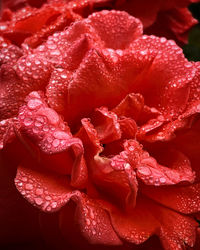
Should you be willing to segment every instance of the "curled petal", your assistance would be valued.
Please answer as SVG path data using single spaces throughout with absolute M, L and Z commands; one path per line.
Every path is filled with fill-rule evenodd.
M 116 114 L 110 111 L 108 111 L 108 109 L 104 107 L 103 107 L 96 109 L 91 121 L 94 126 L 95 130 L 96 129 L 98 137 L 101 143 L 108 143 L 117 140 L 121 138 L 121 134 L 120 125 Z
M 130 43 L 131 43 L 140 36 L 142 35 L 142 25 L 140 21 L 132 16 L 128 15 L 126 12 L 114 11 L 108 11 L 104 10 L 104 11 L 90 15 L 88 19 L 85 20 L 86 23 L 88 23 L 95 29 L 95 33 L 97 33 L 100 38 L 104 43 L 104 46 L 109 48 L 116 49 L 124 49 L 128 47 L 129 47 Z
M 143 193 L 152 199 L 168 207 L 185 214 L 195 213 L 200 211 L 200 202 L 198 196 L 199 198 L 200 192 L 200 185 L 198 182 L 197 184 L 193 184 L 189 186 L 185 186 L 179 187 L 181 186 L 161 187 L 143 187 L 142 190 Z
M 67 203 L 73 194 L 73 189 L 70 187 L 68 178 L 65 176 L 60 176 L 50 172 L 46 171 L 42 171 L 36 168 L 36 166 L 27 166 L 29 164 L 18 166 L 17 174 L 15 180 L 15 184 L 20 193 L 32 204 L 37 207 L 46 212 L 53 212 L 58 210 Z
M 20 108 L 19 119 L 21 126 L 21 131 L 33 142 L 35 142 L 43 153 L 41 162 L 46 165 L 46 167 L 51 169 L 59 173 L 66 174 L 72 173 L 72 185 L 77 187 L 81 187 L 86 184 L 87 176 L 87 170 L 83 156 L 83 146 L 81 141 L 77 138 L 72 137 L 68 127 L 61 118 L 54 110 L 49 108 L 45 102 L 42 95 L 38 92 L 32 92 L 26 99 L 27 104 Z M 48 155 L 52 155 L 49 158 Z
M 145 30 L 146 35 L 147 34 L 153 34 L 157 36 L 163 36 L 170 39 L 177 40 L 182 44 L 185 43 L 185 45 L 188 41 L 188 33 L 194 25 L 198 23 L 198 21 L 194 18 L 193 17 L 190 11 L 186 8 L 177 8 L 176 4 L 175 8 L 171 9 L 158 13 L 158 14 L 157 18 L 154 24 Z
M 110 220 L 110 218 L 106 211 L 97 204 L 99 203 L 95 203 L 95 200 L 89 199 L 85 196 L 80 197 L 82 196 L 76 197 L 74 196 L 73 200 L 77 203 L 76 213 L 75 218 L 79 224 L 80 225 L 80 229 L 82 233 L 91 244 L 95 244 L 116 245 L 121 245 L 121 241 L 113 229 Z
M 18 127 L 19 125 L 17 119 L 18 118 L 11 118 L 9 119 L 8 119 L 0 121 L 0 150 L 9 142 L 11 142 L 15 137 L 15 132 L 14 127 Z
M 136 203 L 136 198 L 138 189 L 138 185 L 135 173 L 128 162 L 123 157 L 119 155 L 114 157 L 110 159 L 97 156 L 95 156 L 94 161 L 90 165 L 92 175 L 94 182 L 106 192 L 111 194 L 115 197 L 120 200 L 121 203 L 126 206 L 126 208 L 130 207 L 134 207 Z M 116 190 L 120 189 L 120 193 Z
M 197 224 L 194 220 L 189 217 L 184 216 L 164 207 L 159 205 L 144 197 L 139 197 L 137 203 L 137 204 L 133 211 L 129 213 L 123 213 L 121 212 L 113 206 L 104 203 L 105 208 L 109 211 L 113 227 L 119 236 L 125 240 L 135 244 L 139 244 L 147 240 L 151 235 L 156 234 L 160 237 L 164 247 L 168 249 L 177 249 L 185 246 L 185 243 L 190 246 L 194 246 L 196 231 Z

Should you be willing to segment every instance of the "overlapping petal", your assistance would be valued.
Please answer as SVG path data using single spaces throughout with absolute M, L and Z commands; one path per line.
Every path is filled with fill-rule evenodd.
M 44 212 L 57 212 L 56 232 L 61 232 L 64 237 L 69 234 L 68 222 L 72 223 L 72 231 L 78 230 L 90 244 L 118 245 L 125 244 L 141 244 L 154 234 L 160 238 L 165 249 L 175 249 L 194 246 L 197 224 L 190 213 L 199 213 L 199 146 L 199 63 L 189 63 L 185 58 L 180 48 L 172 41 L 152 36 L 142 35 L 142 23 L 125 12 L 102 10 L 82 19 L 83 15 L 87 16 L 98 3 L 103 7 L 103 1 L 91 2 L 86 0 L 83 4 L 79 2 L 49 1 L 37 9 L 24 2 L 25 7 L 24 16 L 20 18 L 21 8 L 16 13 L 14 22 L 11 10 L 4 10 L 3 21 L 8 20 L 7 36 L 14 43 L 19 45 L 24 41 L 21 49 L 13 45 L 2 45 L 7 41 L 2 39 L 1 74 L 1 101 L 0 146 L 6 146 L 16 136 L 12 146 L 19 142 L 26 159 L 17 158 L 18 167 L 15 182 L 17 189 L 29 202 Z M 174 6 L 172 0 L 164 5 L 160 0 L 160 7 L 150 13 L 154 19 L 160 10 L 167 11 Z M 65 30 L 62 29 L 74 20 L 78 20 Z M 185 3 L 176 2 L 178 7 L 184 7 Z M 19 41 L 16 37 L 21 31 L 23 35 Z M 76 220 L 73 224 L 69 214 Z M 106 0 L 104 4 L 113 4 Z M 69 211 L 75 208 L 75 214 Z

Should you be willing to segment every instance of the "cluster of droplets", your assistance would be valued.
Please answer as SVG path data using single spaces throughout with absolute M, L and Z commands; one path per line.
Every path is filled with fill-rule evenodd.
M 64 113 L 65 104 L 66 98 L 65 99 L 66 91 L 68 86 L 69 72 L 66 70 L 62 68 L 57 68 L 52 72 L 51 77 L 49 83 L 46 88 L 46 94 L 48 98 L 48 102 L 50 106 L 51 107 L 57 111 L 63 113 Z
M 81 210 L 80 212 L 81 220 L 83 220 L 82 225 L 82 232 L 86 235 L 87 235 L 88 239 L 95 244 L 98 244 L 103 238 L 105 243 L 107 244 L 111 244 L 112 242 L 119 241 L 119 240 L 112 228 L 109 217 L 105 210 L 93 203 L 88 199 L 85 200 L 81 198 L 81 204 L 79 205 Z
M 32 55 L 25 56 L 21 58 L 20 59 L 17 63 L 16 67 L 17 67 L 16 71 L 17 73 L 23 81 L 30 84 L 30 81 L 33 85 L 35 82 L 35 84 L 34 88 L 32 85 L 32 89 L 35 89 L 43 87 L 44 81 L 48 79 L 49 78 L 51 66 L 50 65 L 43 57 L 39 57 L 38 55 L 30 54 Z
M 123 236 L 126 240 L 131 242 L 135 244 L 140 244 L 148 239 L 149 235 L 148 232 L 143 231 L 139 231 L 139 232 L 136 230 L 132 229 L 132 230 L 128 232 L 129 233 L 123 235 Z
M 47 188 L 42 186 L 41 185 L 33 176 L 29 176 L 21 171 L 20 176 L 18 175 L 15 180 L 15 182 L 16 186 L 23 196 L 24 196 L 34 205 L 38 207 L 42 210 L 48 212 L 52 212 L 58 210 L 62 205 L 63 207 L 63 203 L 66 203 L 69 198 L 66 193 L 63 193 L 49 192 Z
M 0 49 L 5 48 L 9 46 L 9 42 L 5 40 L 1 35 L 0 38 Z M 1 26 L 0 26 L 1 28 L 3 27 Z
M 199 186 L 195 187 L 191 186 L 187 193 L 186 193 L 184 189 L 177 194 L 176 199 L 178 201 L 177 204 L 177 208 L 180 212 L 187 213 L 194 213 L 194 211 L 198 212 L 200 208 L 200 193 L 199 184 L 196 184 Z
M 64 150 L 69 143 L 68 141 L 71 137 L 71 133 L 57 113 L 52 109 L 48 108 L 46 103 L 44 103 L 40 95 L 36 92 L 32 92 L 27 99 L 27 105 L 22 107 L 19 114 L 19 122 L 20 120 L 22 130 L 26 131 L 27 135 L 35 139 L 38 144 L 44 152 L 51 153 Z
M 165 227 L 161 228 L 161 239 L 164 238 L 166 238 L 168 242 L 173 248 L 182 249 L 182 247 L 186 245 L 192 247 L 194 246 L 196 232 L 194 231 L 196 230 L 195 223 L 190 217 L 185 217 L 179 214 L 174 217 L 174 219 L 172 214 L 171 213 L 172 218 L 169 218 L 172 220 L 173 217 L 173 223 L 171 223 L 168 227 L 164 228 Z

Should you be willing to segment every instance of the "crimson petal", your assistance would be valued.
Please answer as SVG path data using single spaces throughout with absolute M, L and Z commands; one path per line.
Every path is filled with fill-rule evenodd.
M 120 240 L 115 232 L 112 227 L 108 213 L 98 204 L 98 201 L 93 200 L 82 194 L 78 194 L 72 198 L 77 204 L 77 206 L 75 214 L 75 219 L 80 226 L 80 229 L 85 238 L 92 244 L 118 245 L 122 245 L 121 240 Z M 63 233 L 64 235 L 65 233 L 65 227 L 68 226 L 65 222 L 65 218 L 67 218 L 67 215 L 65 215 L 65 210 L 61 211 L 61 218 L 60 216 L 61 224 L 61 229 Z
M 73 194 L 73 189 L 70 187 L 68 178 L 66 176 L 62 176 L 46 171 L 42 171 L 37 168 L 34 164 L 26 164 L 18 167 L 17 174 L 15 180 L 15 184 L 18 190 L 22 195 L 25 198 L 32 204 L 37 207 L 46 212 L 53 212 L 58 210 L 67 203 Z
M 147 195 L 147 196 L 156 201 L 168 207 L 185 214 L 195 213 L 200 211 L 200 203 L 199 199 L 200 191 L 200 184 L 196 183 L 189 186 L 185 186 L 179 187 L 181 186 L 160 187 L 142 187 L 141 191 Z

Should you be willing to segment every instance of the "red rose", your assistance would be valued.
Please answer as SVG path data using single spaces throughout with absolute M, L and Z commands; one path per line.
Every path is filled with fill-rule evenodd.
M 96 245 L 117 246 L 121 249 L 127 249 L 151 239 L 142 247 L 150 250 L 148 243 L 156 249 L 162 248 L 156 238 L 150 239 L 154 235 L 160 239 L 164 249 L 176 249 L 194 246 L 198 224 L 196 220 L 200 209 L 199 158 L 199 123 L 200 97 L 199 93 L 200 63 L 189 63 L 184 57 L 182 51 L 173 41 L 153 36 L 142 35 L 142 23 L 125 12 L 104 10 L 74 23 L 67 29 L 48 37 L 47 41 L 33 49 L 28 48 L 24 43 L 21 48 L 11 45 L 1 50 L 1 66 L 0 135 L 3 159 L 13 161 L 18 165 L 15 184 L 20 193 L 32 204 L 41 210 L 40 223 L 43 233 L 50 243 L 59 249 L 70 244 L 81 250 L 82 244 L 88 244 L 84 249 L 99 249 Z M 32 225 L 32 230 L 39 225 Z

